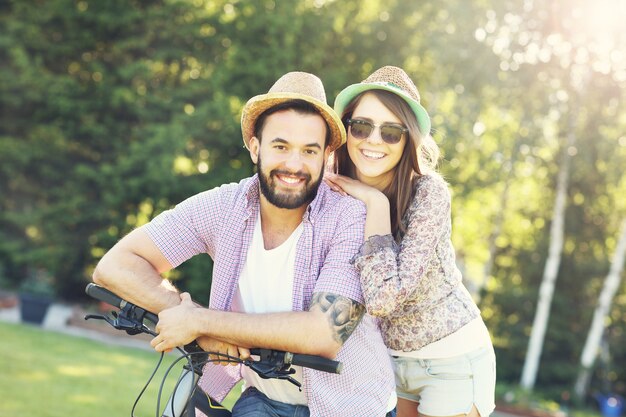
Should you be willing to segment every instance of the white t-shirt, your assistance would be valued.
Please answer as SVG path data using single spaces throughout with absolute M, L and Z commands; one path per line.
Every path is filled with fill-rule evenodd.
M 233 300 L 232 310 L 247 313 L 267 313 L 292 311 L 293 299 L 293 287 L 296 247 L 303 230 L 302 223 L 297 227 L 288 239 L 279 246 L 270 250 L 265 250 L 261 226 L 260 215 L 257 220 L 252 240 Z M 244 387 L 254 386 L 272 400 L 290 404 L 307 405 L 307 400 L 304 389 L 301 393 L 296 386 L 287 381 L 272 379 L 263 379 L 255 372 L 244 365 L 241 372 L 245 382 Z M 302 384 L 302 367 L 292 366 L 297 372 L 291 376 Z

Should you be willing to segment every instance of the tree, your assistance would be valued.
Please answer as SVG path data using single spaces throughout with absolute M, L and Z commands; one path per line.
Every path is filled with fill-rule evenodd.
M 539 292 L 539 297 L 531 334 L 521 379 L 521 386 L 529 390 L 534 387 L 545 334 L 550 314 L 550 310 L 564 243 L 564 221 L 569 174 L 570 160 L 567 146 L 564 153 L 564 159 L 560 167 L 557 182 L 556 197 L 550 232 L 550 247 Z M 568 134 L 570 146 L 574 144 L 574 125 Z M 573 113 L 570 118 L 574 119 Z
M 55 277 L 60 294 L 67 298 L 79 297 L 93 262 L 120 237 L 196 189 L 202 173 L 213 174 L 207 182 L 217 185 L 250 170 L 250 165 L 236 160 L 243 157 L 240 144 L 230 138 L 236 137 L 237 123 L 229 98 L 212 89 L 211 66 L 202 68 L 195 57 L 198 53 L 216 60 L 226 54 L 221 38 L 210 36 L 212 27 L 220 25 L 219 15 L 208 14 L 203 7 L 186 2 L 79 2 L 56 0 L 48 2 L 11 2 L 2 16 L 3 31 L 0 136 L 0 181 L 3 186 L 0 221 L 3 226 L 0 259 L 6 259 L 6 272 L 15 283 L 23 278 L 28 268 L 44 268 Z M 196 143 L 209 140 L 211 152 L 205 151 Z
M 543 225 L 554 221 L 545 204 L 535 206 L 534 192 L 554 202 L 559 155 L 568 155 L 576 166 L 571 170 L 564 214 L 563 248 L 552 303 L 552 316 L 544 331 L 542 370 L 539 381 L 543 392 L 565 390 L 570 386 L 577 370 L 569 364 L 579 356 L 579 324 L 587 314 L 588 296 L 603 262 L 597 254 L 605 239 L 609 220 L 620 213 L 615 207 L 620 195 L 611 184 L 623 183 L 623 170 L 611 162 L 623 158 L 623 148 L 619 146 L 610 153 L 604 147 L 614 147 L 621 123 L 613 109 L 623 108 L 623 88 L 607 89 L 610 82 L 623 86 L 624 63 L 609 52 L 625 42 L 616 17 L 621 13 L 606 2 L 592 6 L 576 0 L 564 3 L 506 2 L 487 12 L 488 20 L 476 33 L 501 60 L 501 68 L 509 75 L 499 76 L 510 109 L 520 106 L 531 116 L 531 134 L 519 148 L 528 156 L 519 162 L 518 174 L 511 185 L 510 213 L 496 242 L 497 256 L 493 269 L 495 277 L 482 303 L 489 328 L 497 335 L 495 339 L 501 380 L 521 380 L 516 363 L 522 364 L 522 338 L 529 333 L 540 331 L 526 323 L 532 310 L 536 288 L 544 274 L 537 270 L 542 261 L 542 251 L 549 252 L 548 233 L 542 233 Z M 509 86 L 522 79 L 526 80 L 525 90 L 511 90 Z M 520 225 L 529 224 L 528 233 L 522 228 L 513 226 L 516 222 Z M 567 142 L 572 134 L 577 138 L 571 147 Z M 554 183 L 543 178 L 546 173 L 553 175 Z M 571 304 L 580 305 L 580 309 L 572 309 Z M 543 93 L 534 89 L 543 87 Z
M 591 376 L 591 369 L 597 356 L 609 313 L 610 306 L 619 286 L 626 256 L 626 220 L 623 220 L 617 246 L 616 246 L 609 273 L 606 277 L 603 288 L 598 300 L 598 304 L 594 312 L 593 318 L 582 353 L 580 361 L 581 368 L 575 386 L 575 393 L 578 399 L 583 399 L 586 394 Z

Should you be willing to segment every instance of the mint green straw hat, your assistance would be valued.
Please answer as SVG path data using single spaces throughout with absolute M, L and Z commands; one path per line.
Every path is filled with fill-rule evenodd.
M 426 110 L 420 105 L 420 95 L 416 87 L 410 77 L 400 68 L 393 66 L 384 66 L 373 73 L 367 78 L 360 83 L 351 85 L 343 89 L 336 98 L 334 104 L 334 109 L 340 116 L 349 103 L 357 96 L 363 92 L 376 89 L 389 91 L 397 95 L 406 101 L 415 114 L 421 135 L 426 135 L 430 134 L 431 126 L 430 118 Z

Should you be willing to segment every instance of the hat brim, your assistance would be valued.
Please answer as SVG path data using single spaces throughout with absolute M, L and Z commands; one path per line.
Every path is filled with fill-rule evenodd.
M 415 114 L 420 131 L 424 135 L 430 134 L 431 126 L 430 118 L 427 112 L 419 102 L 399 89 L 391 86 L 372 83 L 360 83 L 358 84 L 353 84 L 343 89 L 337 96 L 334 103 L 334 108 L 337 114 L 341 115 L 350 102 L 361 93 L 372 90 L 385 90 L 393 93 L 405 100 Z
M 340 118 L 330 106 L 318 100 L 312 99 L 311 96 L 295 93 L 270 93 L 252 97 L 243 108 L 241 119 L 241 125 L 244 144 L 249 149 L 249 141 L 254 135 L 254 126 L 257 119 L 262 113 L 271 108 L 282 103 L 293 100 L 302 100 L 314 106 L 319 112 L 326 122 L 330 130 L 330 140 L 329 147 L 332 152 L 346 142 L 346 132 Z

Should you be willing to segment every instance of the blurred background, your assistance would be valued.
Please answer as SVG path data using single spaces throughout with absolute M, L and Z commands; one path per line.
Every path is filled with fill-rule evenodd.
M 459 265 L 492 334 L 498 359 L 498 393 L 500 401 L 546 403 L 561 410 L 597 406 L 610 392 L 619 402 L 626 393 L 626 299 L 624 257 L 626 250 L 626 0 L 385 0 L 264 0 L 248 1 L 226 0 L 4 0 L 0 2 L 0 291 L 15 293 L 37 288 L 66 303 L 86 303 L 83 290 L 98 259 L 122 236 L 192 194 L 251 175 L 254 169 L 242 144 L 239 120 L 242 105 L 251 97 L 265 92 L 281 74 L 295 69 L 315 73 L 324 81 L 330 105 L 343 86 L 360 81 L 381 65 L 404 67 L 415 82 L 433 122 L 433 136 L 445 154 L 440 166 L 453 191 L 453 237 Z M 211 274 L 211 259 L 201 255 L 169 275 L 178 285 L 206 304 Z

